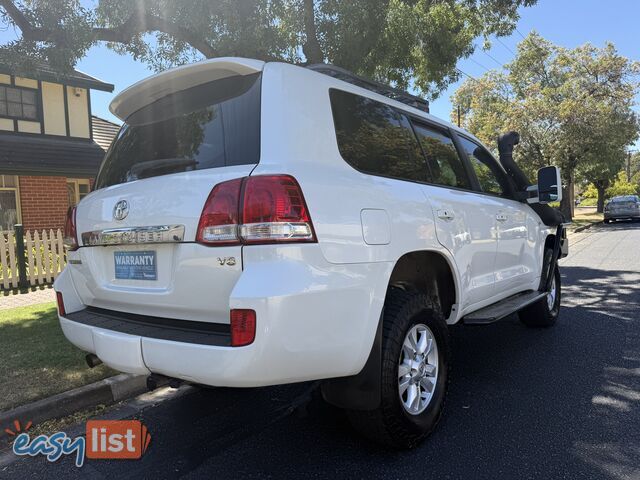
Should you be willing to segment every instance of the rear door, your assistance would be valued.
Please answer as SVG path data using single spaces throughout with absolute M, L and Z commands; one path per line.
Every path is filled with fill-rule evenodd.
M 466 293 L 461 305 L 462 309 L 475 303 L 488 299 L 493 294 L 494 278 L 494 267 L 497 243 L 496 220 L 495 216 L 498 206 L 494 199 L 472 191 L 472 185 L 467 171 L 448 130 L 413 120 L 414 129 L 427 160 L 431 184 L 422 185 L 423 192 L 431 203 L 436 224 L 437 239 L 453 255 L 462 278 L 461 291 Z
M 248 176 L 260 159 L 260 73 L 235 75 L 170 94 L 134 113 L 129 117 L 105 158 L 96 181 L 96 190 L 79 203 L 76 216 L 80 247 L 77 261 L 70 266 L 77 290 L 86 305 L 146 315 L 201 321 L 229 322 L 229 295 L 241 272 L 241 247 L 236 245 L 211 248 L 195 242 L 199 220 L 204 205 L 213 187 L 227 180 Z

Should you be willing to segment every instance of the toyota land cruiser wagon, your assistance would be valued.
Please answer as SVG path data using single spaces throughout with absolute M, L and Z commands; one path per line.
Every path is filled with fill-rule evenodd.
M 325 400 L 346 410 L 355 427 L 378 442 L 397 447 L 412 447 L 433 429 L 442 413 L 450 359 L 448 325 L 491 323 L 517 311 L 526 325 L 544 327 L 555 323 L 560 308 L 560 278 L 556 260 L 566 252 L 561 223 L 545 221 L 541 205 L 560 196 L 556 169 L 542 171 L 537 185 L 523 185 L 506 148 L 500 162 L 472 135 L 427 113 L 424 101 L 326 66 L 309 68 L 237 58 L 219 58 L 173 69 L 137 83 L 114 98 L 110 110 L 124 122 L 99 171 L 93 191 L 68 213 L 66 232 L 69 264 L 55 282 L 61 326 L 67 338 L 93 360 L 124 372 L 160 376 L 211 386 L 250 387 L 319 380 Z

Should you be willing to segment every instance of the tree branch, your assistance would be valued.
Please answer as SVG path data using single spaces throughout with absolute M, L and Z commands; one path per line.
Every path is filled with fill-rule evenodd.
M 6 0 L 0 0 L 0 4 L 15 23 L 21 30 L 25 34 L 30 33 L 33 29 L 30 24 L 28 20 L 22 12 L 14 5 L 12 1 Z
M 169 34 L 175 38 L 188 44 L 208 58 L 218 56 L 218 52 L 209 43 L 186 28 L 168 20 L 147 12 L 142 12 L 137 9 L 134 14 L 123 24 L 115 28 L 105 28 L 97 27 L 92 29 L 94 40 L 126 44 L 130 42 L 135 35 L 152 31 L 158 31 Z M 27 40 L 58 43 L 63 40 L 65 33 L 61 30 L 52 30 L 40 27 L 34 27 L 27 18 L 11 0 L 0 0 L 0 5 L 22 32 L 23 38 Z
M 317 37 L 317 30 L 315 20 L 314 4 L 313 0 L 304 0 L 304 18 L 306 41 L 302 48 L 308 64 L 322 63 L 324 60 L 324 56 Z

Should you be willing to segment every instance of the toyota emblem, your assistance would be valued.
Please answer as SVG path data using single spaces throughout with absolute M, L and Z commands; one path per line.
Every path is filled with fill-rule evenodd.
M 129 212 L 129 206 L 127 200 L 119 200 L 115 205 L 113 211 L 113 215 L 114 219 L 118 220 L 122 220 L 126 218 Z

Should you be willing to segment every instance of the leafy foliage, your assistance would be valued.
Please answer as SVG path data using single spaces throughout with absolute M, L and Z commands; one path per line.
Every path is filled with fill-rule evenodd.
M 632 183 L 628 180 L 625 171 L 619 172 L 614 181 L 611 185 L 606 191 L 606 197 L 611 198 L 616 196 L 629 195 L 633 195 L 638 194 L 640 189 L 637 184 Z
M 34 67 L 34 60 L 45 60 L 60 71 L 69 70 L 96 42 L 106 42 L 116 51 L 129 54 L 159 70 L 208 57 L 235 56 L 300 63 L 330 62 L 360 74 L 395 84 L 402 88 L 411 85 L 433 97 L 458 78 L 456 61 L 473 53 L 477 37 L 510 35 L 518 19 L 518 8 L 533 5 L 537 0 L 220 0 L 100 0 L 94 8 L 84 7 L 80 0 L 0 0 L 0 25 L 18 27 L 21 38 L 4 46 L 0 52 L 0 63 L 11 63 L 26 71 Z
M 554 164 L 562 167 L 565 185 L 570 186 L 576 177 L 602 185 L 599 190 L 604 191 L 623 166 L 626 149 L 638 136 L 638 119 L 632 108 L 635 95 L 639 89 L 640 64 L 619 55 L 612 43 L 600 48 L 587 44 L 571 50 L 557 47 L 534 32 L 519 45 L 516 57 L 504 72 L 489 72 L 478 80 L 467 80 L 454 95 L 453 104 L 461 107 L 463 125 L 487 143 L 494 144 L 497 136 L 506 130 L 517 130 L 521 136 L 521 142 L 515 153 L 516 162 L 532 177 L 535 171 L 542 166 Z M 569 196 L 565 194 L 564 211 L 570 217 L 568 209 Z

